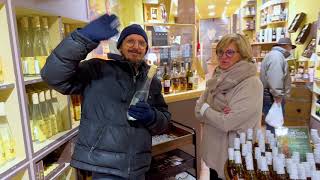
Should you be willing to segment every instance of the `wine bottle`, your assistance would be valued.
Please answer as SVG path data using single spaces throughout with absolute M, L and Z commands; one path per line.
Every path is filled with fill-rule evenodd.
M 62 119 L 61 114 L 62 116 L 59 104 L 57 97 L 57 93 L 56 91 L 52 89 L 51 92 L 51 98 L 52 96 L 50 103 L 51 103 L 53 107 L 54 113 L 56 117 L 58 132 L 62 132 L 64 130 L 63 125 Z
M 246 165 L 245 180 L 258 180 L 258 179 L 255 172 L 253 164 L 253 160 L 252 155 L 251 156 L 250 154 L 246 156 L 245 159 Z
M 235 151 L 235 174 L 233 178 L 239 180 L 244 180 L 245 178 L 245 174 L 241 159 L 240 151 Z
M 0 102 L 0 123 L 1 121 L 0 128 L 0 135 L 2 142 L 2 150 L 5 154 L 5 160 L 8 161 L 15 159 L 16 155 L 16 145 L 12 135 L 11 128 L 10 128 L 5 109 L 5 104 L 4 102 Z
M 191 62 L 187 63 L 187 65 L 188 66 L 186 75 L 187 79 L 187 90 L 192 90 L 193 88 L 193 73 L 191 69 Z
M 42 17 L 41 20 L 42 24 L 41 28 L 42 26 L 42 37 L 45 50 L 45 51 L 48 55 L 47 56 L 51 53 L 52 50 L 50 44 L 50 37 L 49 33 L 48 18 L 46 17 Z M 41 64 L 41 68 L 42 68 L 44 64 Z M 43 61 L 42 63 L 44 63 Z
M 21 24 L 21 52 L 22 70 L 24 75 L 27 76 L 33 76 L 36 74 L 35 71 L 35 65 L 33 51 L 33 42 L 31 33 L 31 29 L 29 25 L 29 21 L 28 17 L 22 17 L 20 22 Z
M 273 174 L 273 166 L 272 162 L 273 164 L 272 157 L 272 153 L 270 152 L 266 152 L 266 157 L 268 168 L 270 175 L 272 178 L 276 176 L 277 175 Z
M 234 149 L 232 148 L 228 148 L 228 159 L 227 170 L 228 174 L 231 179 L 234 177 L 235 173 L 235 164 L 234 155 L 235 157 L 234 153 Z
M 254 129 L 250 128 L 248 129 L 247 130 L 247 135 L 246 135 L 247 137 L 247 141 L 251 141 L 252 144 L 253 142 L 252 143 L 253 137 L 253 130 Z
M 261 171 L 259 179 L 262 180 L 272 180 L 272 178 L 270 174 L 266 159 L 266 157 L 262 156 L 261 157 L 260 161 L 261 165 Z
M 51 103 L 51 94 L 50 90 L 46 90 L 45 93 L 45 99 L 46 99 L 45 103 L 47 104 L 48 110 L 49 115 L 51 124 L 52 132 L 53 136 L 54 135 L 58 133 L 58 128 L 56 114 L 55 116 L 53 105 Z
M 173 64 L 172 79 L 172 85 L 173 83 L 172 89 L 173 93 L 175 93 L 179 92 L 180 83 L 179 72 L 178 74 L 176 63 Z
M 276 171 L 277 175 L 276 173 L 276 179 L 279 180 L 284 180 L 288 179 L 287 175 L 286 175 L 284 166 L 282 162 L 279 160 L 281 159 L 277 160 L 276 161 L 275 166 L 277 167 Z
M 131 101 L 130 106 L 133 105 L 134 105 L 140 101 L 142 101 L 146 102 L 148 98 L 150 86 L 153 78 L 157 71 L 157 67 L 156 65 L 152 65 L 149 70 L 147 76 L 147 78 L 142 87 L 142 88 L 135 92 L 135 93 Z M 128 120 L 133 121 L 137 120 L 136 119 L 132 117 L 127 113 L 127 116 Z
M 49 111 L 47 104 L 46 102 L 45 104 L 45 95 L 44 91 L 41 91 L 39 94 L 40 107 L 41 113 L 43 117 L 44 122 L 44 126 L 45 130 L 43 131 L 45 134 L 47 138 L 53 137 L 51 136 L 53 135 L 52 130 L 51 121 Z
M 179 75 L 180 81 L 180 91 L 186 91 L 187 89 L 187 80 L 185 68 L 183 63 L 181 63 L 181 67 Z
M 43 67 L 49 54 L 48 47 L 46 47 L 45 43 L 44 45 L 43 32 L 41 31 L 40 18 L 39 16 L 36 16 L 32 19 L 34 31 L 34 36 L 33 47 L 35 59 L 35 71 L 36 75 L 39 75 L 40 73 L 41 68 Z
M 171 83 L 171 79 L 170 75 L 168 71 L 167 63 L 165 61 L 164 66 L 164 71 L 163 78 L 164 84 L 163 88 L 164 90 L 164 94 L 169 94 L 170 92 Z
M 276 29 L 274 27 L 272 30 L 272 42 L 275 42 L 276 40 Z
M 46 130 L 46 125 L 42 115 L 40 106 L 39 101 L 38 93 L 32 93 L 32 108 L 31 106 L 32 111 L 30 119 L 31 130 L 31 134 L 32 132 L 34 138 L 33 138 L 35 142 L 43 142 L 47 139 L 45 134 Z

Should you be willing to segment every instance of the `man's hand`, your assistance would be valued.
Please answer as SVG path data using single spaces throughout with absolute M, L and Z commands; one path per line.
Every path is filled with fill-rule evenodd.
M 99 42 L 103 40 L 107 40 L 118 33 L 117 27 L 118 28 L 120 24 L 118 18 L 116 17 L 118 16 L 105 14 L 94 20 L 87 25 L 81 29 L 80 28 L 79 33 L 85 36 L 91 40 L 97 42 Z
M 231 108 L 229 107 L 224 107 L 223 110 L 224 114 L 229 114 L 231 112 Z
M 151 124 L 154 120 L 155 116 L 154 108 L 153 110 L 148 103 L 140 101 L 135 105 L 130 106 L 128 110 L 128 114 L 142 124 L 147 126 Z
M 281 103 L 282 101 L 282 97 L 280 96 L 278 97 L 274 97 L 274 101 L 277 103 Z

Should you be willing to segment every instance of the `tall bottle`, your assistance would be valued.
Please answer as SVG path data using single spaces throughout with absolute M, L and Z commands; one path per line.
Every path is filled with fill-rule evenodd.
M 5 104 L 4 102 L 0 102 L 0 134 L 1 138 L 3 145 L 2 143 L 3 152 L 5 153 L 5 157 L 6 161 L 10 161 L 16 158 L 16 145 L 12 135 L 11 129 L 8 122 L 6 113 L 5 108 Z
M 150 86 L 151 83 L 153 78 L 157 71 L 157 67 L 156 65 L 152 65 L 149 70 L 148 72 L 146 81 L 145 81 L 143 86 L 137 91 L 135 93 L 131 101 L 130 106 L 133 105 L 134 105 L 140 101 L 142 101 L 146 102 L 148 98 Z M 127 113 L 127 116 L 128 120 L 133 121 L 137 120 L 136 119 L 132 117 Z
M 272 153 L 270 152 L 266 152 L 266 158 L 269 172 L 271 177 L 274 177 L 276 175 L 274 174 L 273 173 L 273 163 L 272 159 L 273 161 L 272 157 Z
M 165 61 L 164 66 L 164 72 L 163 76 L 164 86 L 163 85 L 164 90 L 164 94 L 169 94 L 170 92 L 171 83 L 171 79 L 170 75 L 168 71 L 167 63 Z
M 245 157 L 246 167 L 245 180 L 258 180 L 258 179 L 255 172 L 253 164 L 253 160 L 252 155 L 248 154 L 250 155 L 248 155 Z
M 31 31 L 31 29 L 29 25 L 29 18 L 27 17 L 22 17 L 20 21 L 21 25 L 20 27 L 22 28 L 21 31 L 21 52 L 22 68 L 23 74 L 26 76 L 33 76 L 36 74 L 35 71 L 35 65 L 33 47 L 33 41 Z
M 267 163 L 266 157 L 261 156 L 260 162 L 261 164 L 261 171 L 259 179 L 262 180 L 272 180 L 272 178 L 269 171 Z
M 173 64 L 172 79 L 171 78 L 172 82 L 173 85 L 172 88 L 173 93 L 175 93 L 179 92 L 180 82 L 179 74 L 178 72 L 176 63 Z
M 73 118 L 75 121 L 79 121 L 81 117 L 81 96 L 79 95 L 71 95 L 72 106 L 73 110 Z
M 57 93 L 56 91 L 52 89 L 51 92 L 51 98 L 52 96 L 50 103 L 52 104 L 54 111 L 54 113 L 56 117 L 58 132 L 62 132 L 64 130 L 63 125 L 62 119 L 61 114 L 62 116 L 59 104 L 57 97 Z
M 245 174 L 241 159 L 240 151 L 235 151 L 235 172 L 234 179 L 239 180 L 240 180 L 245 178 Z
M 192 90 L 193 88 L 193 73 L 191 69 L 191 62 L 187 63 L 187 68 L 188 66 L 186 75 L 187 79 L 187 90 Z
M 46 53 L 48 53 L 47 57 L 49 55 L 51 51 L 50 42 L 49 28 L 48 23 L 48 18 L 46 17 L 42 17 L 41 20 L 42 24 L 41 28 L 42 26 L 42 37 L 44 46 Z M 43 64 L 42 63 L 45 63 L 45 61 L 41 61 L 41 64 L 40 63 L 41 68 L 45 65 Z
M 46 90 L 45 93 L 45 101 L 46 99 L 45 103 L 47 104 L 48 110 L 49 115 L 51 124 L 52 132 L 53 136 L 54 135 L 58 133 L 58 127 L 56 115 L 55 116 L 53 105 L 51 103 L 51 94 L 50 90 Z
M 235 157 L 234 153 L 234 149 L 232 148 L 228 148 L 228 160 L 227 171 L 230 178 L 233 178 L 235 174 L 235 162 L 234 157 Z
M 40 71 L 43 66 L 45 63 L 47 56 L 48 58 L 49 53 L 46 48 L 44 43 L 41 29 L 40 22 L 40 17 L 38 16 L 36 16 L 32 18 L 34 33 L 33 50 L 34 50 L 35 72 L 36 75 L 40 75 Z
M 179 75 L 180 81 L 180 91 L 186 91 L 187 89 L 187 80 L 185 68 L 183 63 L 181 63 L 181 67 Z
M 276 179 L 277 180 L 284 180 L 288 179 L 287 175 L 285 171 L 285 169 L 283 163 L 280 163 L 282 162 L 278 160 L 278 162 L 276 159 L 275 163 L 276 161 L 275 166 L 277 167 L 276 174 L 277 172 Z
M 276 29 L 274 28 L 272 28 L 272 42 L 275 42 L 276 40 Z
M 52 131 L 51 120 L 49 112 L 49 107 L 48 107 L 46 102 L 45 101 L 45 95 L 44 91 L 42 91 L 39 93 L 40 109 L 44 120 L 45 126 L 44 125 L 45 130 L 44 133 L 45 133 L 47 138 L 48 138 L 52 137 L 53 133 Z
M 30 119 L 31 132 L 33 137 L 35 137 L 32 139 L 36 142 L 43 142 L 47 139 L 46 136 L 46 125 L 44 120 L 42 114 L 39 102 L 39 98 L 38 93 L 32 93 L 32 108 L 31 106 L 32 111 Z

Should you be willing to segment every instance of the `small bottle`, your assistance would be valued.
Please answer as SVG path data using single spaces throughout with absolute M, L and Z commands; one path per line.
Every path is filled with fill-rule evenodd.
M 275 174 L 273 174 L 273 166 L 272 161 L 273 163 L 272 159 L 273 161 L 272 157 L 272 153 L 270 152 L 266 152 L 266 158 L 269 171 L 269 172 L 272 178 L 273 176 L 274 178 Z
M 252 145 L 252 141 L 247 141 L 246 144 L 247 150 L 247 154 L 251 154 L 253 157 L 253 152 L 252 147 L 253 149 Z
M 307 180 L 306 173 L 304 166 L 301 162 L 299 165 L 298 163 L 298 176 L 300 180 Z
M 46 137 L 47 139 L 51 137 L 52 137 L 53 133 L 52 131 L 51 120 L 49 112 L 49 107 L 48 107 L 46 102 L 45 101 L 45 95 L 44 91 L 42 91 L 39 93 L 39 97 L 41 112 L 45 123 L 44 127 L 44 131 L 42 132 L 46 133 Z
M 255 151 L 254 154 L 255 152 L 254 161 L 254 167 L 257 171 L 259 169 L 258 166 L 258 160 L 259 160 L 261 156 L 261 152 L 259 147 L 255 147 Z M 257 173 L 257 176 L 259 176 L 259 173 L 255 172 Z
M 51 92 L 50 90 L 46 90 L 45 93 L 45 100 L 46 98 L 45 104 L 46 102 L 48 107 L 48 111 L 51 121 L 50 119 L 51 123 L 52 131 L 53 135 L 57 134 L 58 132 L 58 127 L 57 118 L 54 112 L 54 110 L 53 106 L 51 102 Z
M 245 180 L 258 180 L 255 172 L 253 164 L 253 160 L 252 155 L 248 154 L 250 155 L 247 155 L 245 159 L 246 165 L 246 167 Z
M 287 180 L 288 178 L 285 172 L 285 169 L 282 163 L 280 162 L 282 161 L 277 161 L 276 159 L 276 168 L 277 166 L 276 174 L 277 172 L 276 176 L 276 180 Z
M 246 162 L 245 161 L 245 158 L 248 154 L 247 148 L 247 144 L 241 144 L 241 152 L 240 150 L 241 154 L 242 162 Z M 244 163 L 243 166 L 246 171 L 246 164 Z
M 292 164 L 292 166 L 290 172 L 290 177 L 289 175 L 290 179 L 291 180 L 299 180 L 298 172 L 296 164 Z
M 264 156 L 266 151 L 265 150 L 265 141 L 263 136 L 260 136 L 259 141 L 258 145 L 259 143 L 259 147 L 261 151 L 261 155 Z
M 240 151 L 235 151 L 235 174 L 234 179 L 243 179 L 245 178 L 245 174 L 241 159 Z
M 251 141 L 252 144 L 253 136 L 253 130 L 254 129 L 250 128 L 248 129 L 247 130 L 247 136 L 246 134 L 247 138 L 247 141 Z
M 169 94 L 170 92 L 171 83 L 171 79 L 170 75 L 168 71 L 167 63 L 165 61 L 164 66 L 164 72 L 163 76 L 164 86 L 163 85 L 164 90 L 164 94 Z
M 246 133 L 240 133 L 240 142 L 241 144 L 245 144 L 246 142 Z
M 228 158 L 229 156 L 228 160 L 227 171 L 230 178 L 234 178 L 233 177 L 235 174 L 235 164 L 234 155 L 235 157 L 234 153 L 234 149 L 232 148 L 228 148 Z
M 240 138 L 234 138 L 234 147 L 235 151 L 240 151 Z
M 194 73 L 193 80 L 193 89 L 198 89 L 199 83 L 199 76 L 197 72 L 198 71 L 194 71 L 193 75 Z
M 187 80 L 185 68 L 183 63 L 181 63 L 181 67 L 179 75 L 180 81 L 180 91 L 186 91 L 187 89 Z
M 259 179 L 262 180 L 272 180 L 272 178 L 269 171 L 267 163 L 266 157 L 261 156 L 260 162 L 261 164 L 261 171 Z
M 176 63 L 173 64 L 172 79 L 171 78 L 172 82 L 173 85 L 172 88 L 173 93 L 175 93 L 179 92 L 180 82 L 179 74 L 177 70 Z
M 187 90 L 192 90 L 193 88 L 193 73 L 191 69 L 191 62 L 187 63 L 187 68 L 188 66 L 186 74 L 187 80 Z

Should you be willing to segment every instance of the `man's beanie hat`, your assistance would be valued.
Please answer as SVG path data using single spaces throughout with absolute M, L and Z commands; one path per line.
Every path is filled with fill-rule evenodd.
M 119 38 L 117 42 L 117 49 L 119 49 L 124 39 L 128 36 L 132 34 L 136 34 L 142 36 L 145 40 L 147 44 L 146 53 L 148 50 L 148 40 L 146 32 L 144 31 L 140 25 L 136 24 L 131 24 L 133 25 L 127 26 L 126 29 L 125 27 L 121 33 Z

